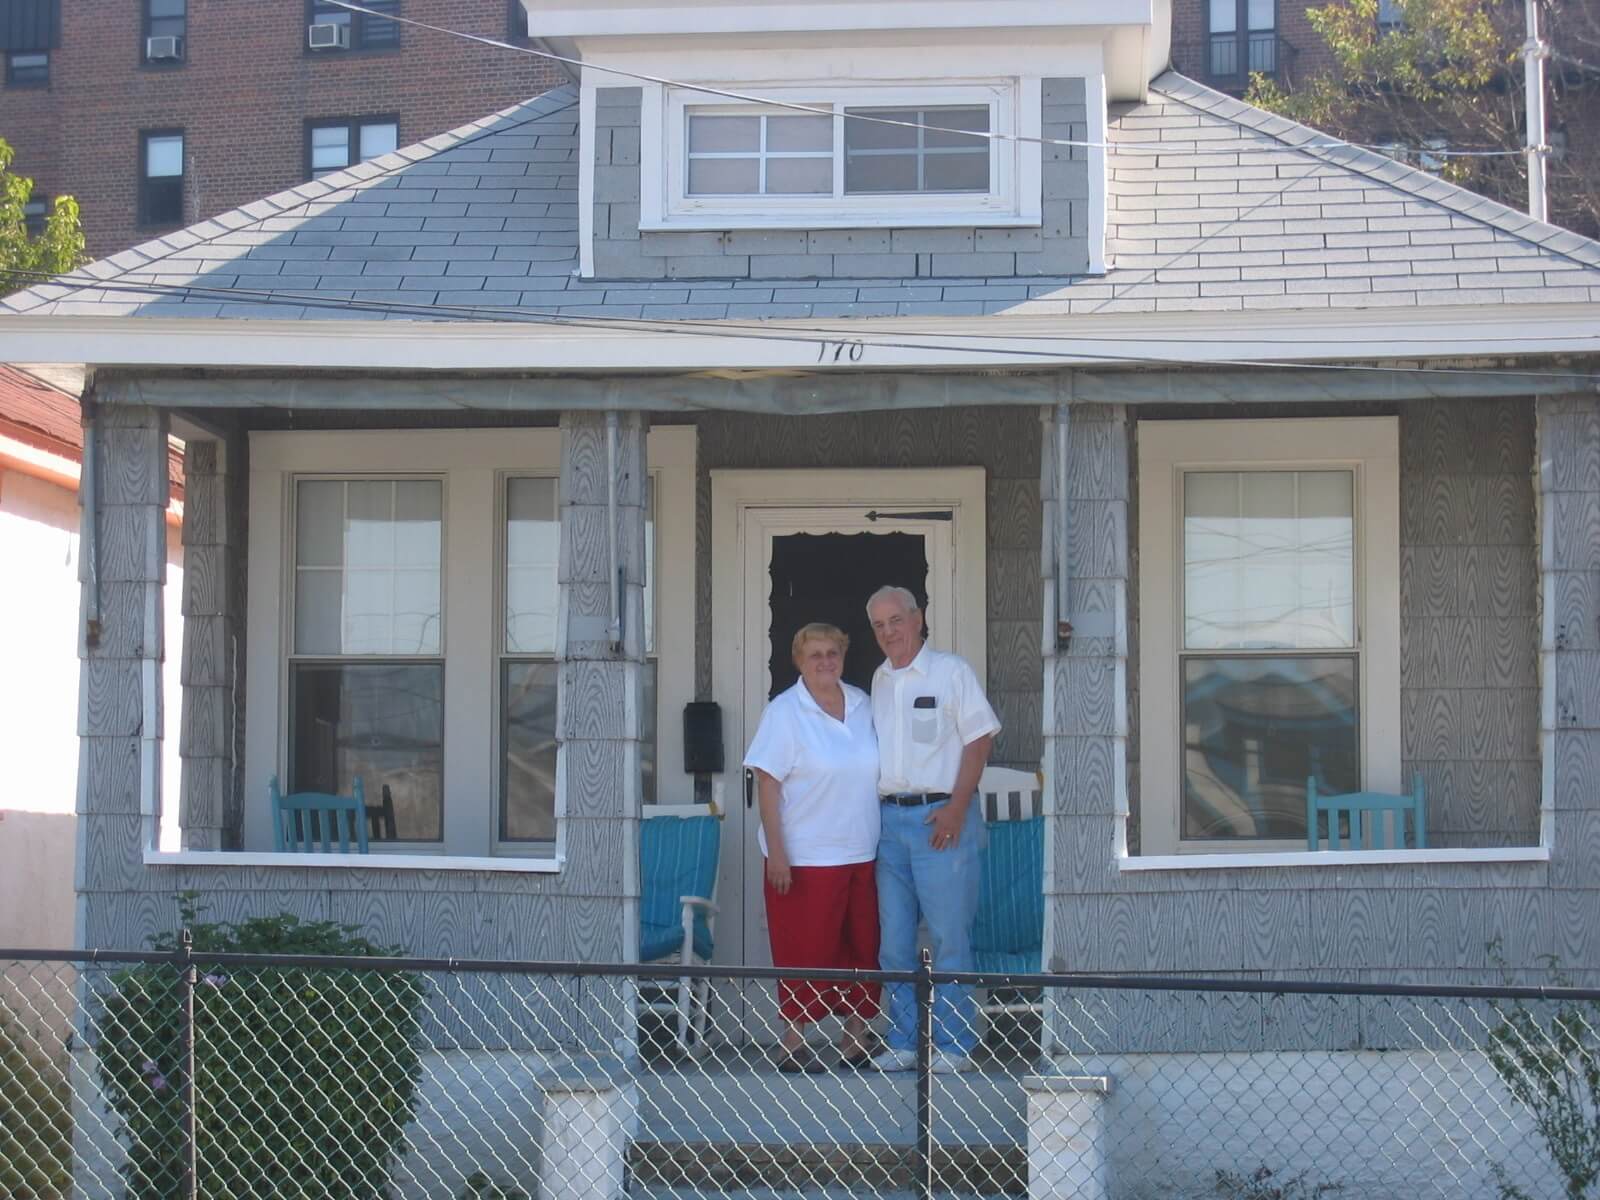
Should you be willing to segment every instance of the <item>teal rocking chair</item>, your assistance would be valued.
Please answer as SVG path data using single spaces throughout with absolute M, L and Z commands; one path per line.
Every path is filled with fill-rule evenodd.
M 368 853 L 368 815 L 362 782 L 359 777 L 354 781 L 353 795 L 349 797 L 311 792 L 281 794 L 277 777 L 272 776 L 269 786 L 272 808 L 274 847 L 277 852 Z
M 1315 776 L 1308 777 L 1307 785 L 1308 850 L 1426 849 L 1423 777 L 1419 773 L 1414 776 L 1413 789 L 1409 795 L 1365 792 L 1330 795 L 1319 792 Z
M 717 910 L 714 899 L 722 825 L 715 816 L 648 816 L 641 821 L 639 838 L 640 900 L 639 962 L 675 962 L 684 965 L 709 964 L 714 950 L 712 919 Z M 643 989 L 642 1007 L 671 1015 L 676 1043 L 682 1053 L 698 1053 L 704 1051 L 709 980 L 680 978 L 674 995 L 670 988 Z

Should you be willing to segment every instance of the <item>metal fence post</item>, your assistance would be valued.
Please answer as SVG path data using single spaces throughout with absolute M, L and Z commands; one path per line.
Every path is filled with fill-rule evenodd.
M 933 1190 L 933 1121 L 931 1087 L 933 1036 L 933 1008 L 932 957 L 929 949 L 922 948 L 915 986 L 917 1011 L 916 1068 L 917 1105 L 916 1119 L 917 1124 L 914 1160 L 913 1194 L 919 1200 L 930 1200 Z
M 197 974 L 192 955 L 193 941 L 192 931 L 185 927 L 180 934 L 181 995 L 183 1008 L 183 1035 L 184 1087 L 183 1091 L 184 1195 L 190 1200 L 198 1199 L 198 1167 L 196 1048 L 195 1012 L 194 1006 Z

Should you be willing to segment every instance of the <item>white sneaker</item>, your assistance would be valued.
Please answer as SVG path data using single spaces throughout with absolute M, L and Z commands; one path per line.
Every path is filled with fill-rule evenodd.
M 975 1065 L 970 1056 L 936 1049 L 932 1054 L 931 1071 L 936 1074 L 952 1074 L 969 1072 L 975 1069 Z
M 908 1050 L 898 1050 L 890 1048 L 882 1051 L 871 1059 L 871 1067 L 877 1071 L 890 1072 L 909 1071 L 915 1069 L 917 1060 L 915 1052 Z

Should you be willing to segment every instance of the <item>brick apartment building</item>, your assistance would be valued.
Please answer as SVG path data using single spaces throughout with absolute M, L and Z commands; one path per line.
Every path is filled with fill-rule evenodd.
M 112 253 L 161 232 L 246 203 L 330 169 L 450 129 L 547 89 L 564 79 L 555 63 L 357 14 L 314 0 L 0 0 L 0 33 L 6 58 L 5 86 L 0 91 L 0 134 L 17 149 L 16 170 L 35 179 L 38 200 L 66 192 L 78 197 L 91 257 Z M 526 44 L 526 22 L 517 0 L 377 0 L 371 4 L 429 24 Z

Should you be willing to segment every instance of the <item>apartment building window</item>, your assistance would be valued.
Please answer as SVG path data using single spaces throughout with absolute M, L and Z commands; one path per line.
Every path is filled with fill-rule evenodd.
M 182 62 L 186 54 L 187 0 L 144 0 L 143 43 L 143 61 L 148 64 L 175 65 Z
M 314 178 L 396 150 L 398 142 L 398 119 L 393 114 L 379 117 L 322 119 L 307 122 L 305 148 L 307 177 Z
M 1403 27 L 1405 20 L 1403 7 L 1400 0 L 1379 0 L 1377 14 L 1377 18 L 1380 34 L 1385 34 L 1396 31 Z
M 355 13 L 322 0 L 307 0 L 308 48 L 315 51 L 348 50 L 371 50 L 398 47 L 400 38 L 398 22 L 370 13 Z M 365 7 L 381 13 L 399 14 L 399 0 L 366 0 Z
M 509 0 L 508 9 L 508 36 L 511 41 L 518 41 L 523 40 L 531 36 L 530 21 L 529 14 L 521 0 Z
M 10 87 L 34 87 L 47 86 L 50 78 L 50 59 L 48 51 L 8 52 L 6 64 L 6 85 Z
M 183 220 L 185 148 L 183 130 L 158 130 L 142 132 L 140 136 L 140 168 L 139 221 L 142 226 L 180 225 Z
M 1209 0 L 1210 74 L 1214 79 L 1242 84 L 1251 73 L 1274 75 L 1278 68 L 1278 44 L 1275 0 Z
M 31 237 L 38 237 L 43 233 L 48 222 L 50 207 L 50 199 L 34 197 L 23 205 L 23 216 L 26 233 Z

